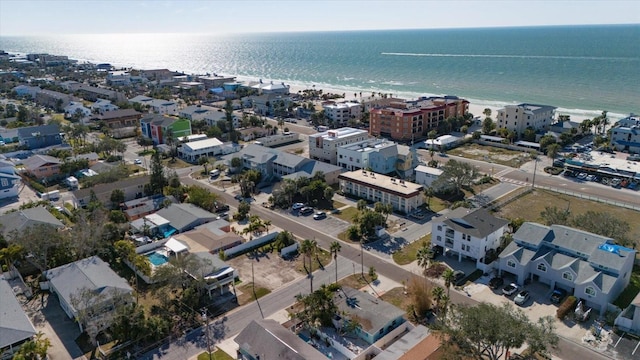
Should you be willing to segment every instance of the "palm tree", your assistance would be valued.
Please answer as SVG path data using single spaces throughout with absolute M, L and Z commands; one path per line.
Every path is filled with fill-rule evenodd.
M 437 286 L 432 289 L 432 294 L 436 302 L 436 308 L 440 309 L 441 301 L 445 295 L 443 287 Z
M 206 175 L 208 171 L 207 167 L 209 163 L 209 158 L 206 156 L 202 156 L 198 158 L 198 164 L 203 166 L 204 168 L 204 172 Z
M 454 271 L 451 269 L 447 269 L 443 272 L 442 276 L 445 282 L 445 285 L 447 289 L 447 296 L 449 296 L 450 290 L 450 288 L 453 282 L 454 278 Z
M 430 201 L 433 196 L 435 191 L 434 191 L 433 187 L 430 186 L 426 188 L 425 187 L 424 194 L 427 198 L 427 205 L 430 210 Z
M 606 127 L 610 122 L 608 117 L 607 116 L 608 111 L 602 111 L 602 115 L 600 116 L 600 120 L 602 127 L 602 133 L 604 134 L 606 131 Z
M 316 240 L 306 239 L 302 241 L 300 248 L 300 252 L 306 256 L 304 257 L 309 259 L 309 269 L 306 268 L 306 263 L 303 259 L 305 269 L 307 270 L 310 280 L 310 285 L 311 293 L 313 293 L 312 257 L 312 256 L 316 251 L 318 246 Z
M 431 258 L 433 255 L 433 251 L 427 242 L 423 242 L 422 247 L 418 250 L 416 254 L 416 258 L 418 262 L 418 265 L 425 270 L 429 267 Z
M 335 264 L 335 269 L 336 279 L 335 281 L 337 284 L 338 280 L 338 269 L 337 258 L 338 254 L 341 250 L 341 244 L 337 241 L 333 241 L 330 245 L 330 251 L 333 255 Z

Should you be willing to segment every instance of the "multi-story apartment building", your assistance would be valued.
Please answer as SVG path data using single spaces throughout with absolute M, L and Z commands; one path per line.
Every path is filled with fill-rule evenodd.
M 432 226 L 432 247 L 440 247 L 444 254 L 452 254 L 458 257 L 458 262 L 465 258 L 476 261 L 476 266 L 483 271 L 487 269 L 485 260 L 489 255 L 497 256 L 497 250 L 500 245 L 501 237 L 506 232 L 509 221 L 492 216 L 485 208 L 471 209 L 460 207 L 443 216 L 433 219 Z
M 423 189 L 422 185 L 417 184 L 387 176 L 363 170 L 342 173 L 338 177 L 341 191 L 364 199 L 385 204 L 391 204 L 394 209 L 407 213 L 409 213 L 415 210 L 424 203 Z
M 611 144 L 617 151 L 626 151 L 632 153 L 640 153 L 640 116 L 631 113 L 629 116 L 618 121 L 611 130 Z
M 496 118 L 496 124 L 498 129 L 505 128 L 514 132 L 520 136 L 528 128 L 535 130 L 548 130 L 554 119 L 556 107 L 545 105 L 539 105 L 523 103 L 518 105 L 508 105 L 498 111 Z
M 337 103 L 333 101 L 329 101 L 324 103 L 323 103 L 322 107 L 325 112 L 325 118 L 333 122 L 344 125 L 351 119 L 360 119 L 362 107 L 360 103 L 354 102 L 349 102 Z
M 452 96 L 445 97 L 432 97 L 428 98 L 424 97 L 413 101 L 395 102 L 391 102 L 387 107 L 381 108 L 375 108 L 370 111 L 370 126 L 369 133 L 373 136 L 381 136 L 400 141 L 408 141 L 425 137 L 430 130 L 437 129 L 441 122 L 450 117 L 464 116 L 468 111 L 469 101 Z
M 157 145 L 166 143 L 166 138 L 171 134 L 176 140 L 186 136 L 191 135 L 191 121 L 184 119 L 180 119 L 154 114 L 150 114 L 141 118 L 140 121 L 141 132 L 143 136 L 152 140 L 156 146 Z
M 385 139 L 379 139 L 371 138 L 366 140 L 338 147 L 338 159 L 337 165 L 348 171 L 353 171 L 363 169 L 368 169 L 380 174 L 385 174 L 402 178 L 413 177 L 413 168 L 417 162 L 417 158 L 414 159 L 415 153 L 411 151 L 409 147 L 392 142 Z
M 366 130 L 345 127 L 338 129 L 330 130 L 313 134 L 308 136 L 309 148 L 309 157 L 313 159 L 323 161 L 335 165 L 338 163 L 338 147 L 341 146 L 365 140 L 369 137 Z

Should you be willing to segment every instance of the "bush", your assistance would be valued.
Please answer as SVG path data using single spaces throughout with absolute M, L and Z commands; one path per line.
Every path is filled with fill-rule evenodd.
M 46 192 L 46 187 L 36 181 L 30 181 L 29 184 L 34 190 L 40 193 L 42 193 Z
M 572 310 L 573 310 L 576 305 L 578 299 L 574 296 L 568 296 L 559 307 L 557 311 L 556 315 L 558 319 L 563 320 L 568 313 Z

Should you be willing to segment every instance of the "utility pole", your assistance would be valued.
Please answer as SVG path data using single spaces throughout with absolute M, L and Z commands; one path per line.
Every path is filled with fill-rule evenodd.
M 363 245 L 364 239 L 361 239 L 360 243 L 361 251 L 361 274 L 364 278 L 364 262 L 363 249 Z
M 206 308 L 202 308 L 202 317 L 203 321 L 205 324 L 205 330 L 207 346 L 207 351 L 209 356 L 209 360 L 212 360 L 212 354 L 210 341 L 209 324 L 207 315 L 206 310 Z

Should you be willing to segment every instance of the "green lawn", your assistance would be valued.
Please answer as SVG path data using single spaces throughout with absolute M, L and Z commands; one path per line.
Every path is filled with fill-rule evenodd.
M 622 309 L 625 309 L 630 304 L 640 291 L 640 267 L 635 267 L 631 275 L 630 283 L 614 302 L 613 304 L 617 306 Z
M 225 352 L 220 349 L 218 349 L 210 355 L 206 352 L 204 352 L 198 355 L 197 359 L 200 360 L 234 360 L 235 358 L 229 355 Z
M 312 259 L 311 263 L 312 271 L 316 271 L 322 267 L 323 268 L 327 265 L 332 261 L 332 257 L 330 253 L 324 249 L 320 249 Z M 295 262 L 295 268 L 298 272 L 303 274 L 307 274 L 304 263 L 305 261 L 308 268 L 309 264 L 309 261 L 304 255 L 300 254 L 297 258 Z
M 332 214 L 332 216 L 337 217 L 341 219 L 351 223 L 353 218 L 358 212 L 357 208 L 352 207 L 348 207 L 348 208 L 342 210 L 340 214 Z
M 343 203 L 335 200 L 333 200 L 333 207 L 336 209 L 342 208 L 343 207 L 347 205 Z
M 431 240 L 431 234 L 427 234 L 420 239 L 412 243 L 393 253 L 392 257 L 398 265 L 406 265 L 411 263 L 416 260 L 416 256 L 417 252 L 422 246 L 425 241 L 429 243 Z
M 429 209 L 434 212 L 439 212 L 445 209 L 449 206 L 448 202 L 444 200 L 434 196 L 432 196 L 429 202 Z
M 251 302 L 269 294 L 271 292 L 269 289 L 261 287 L 255 287 L 255 297 L 252 288 L 254 284 L 250 282 L 243 285 L 237 288 L 243 293 L 238 296 L 238 304 L 241 306 Z

